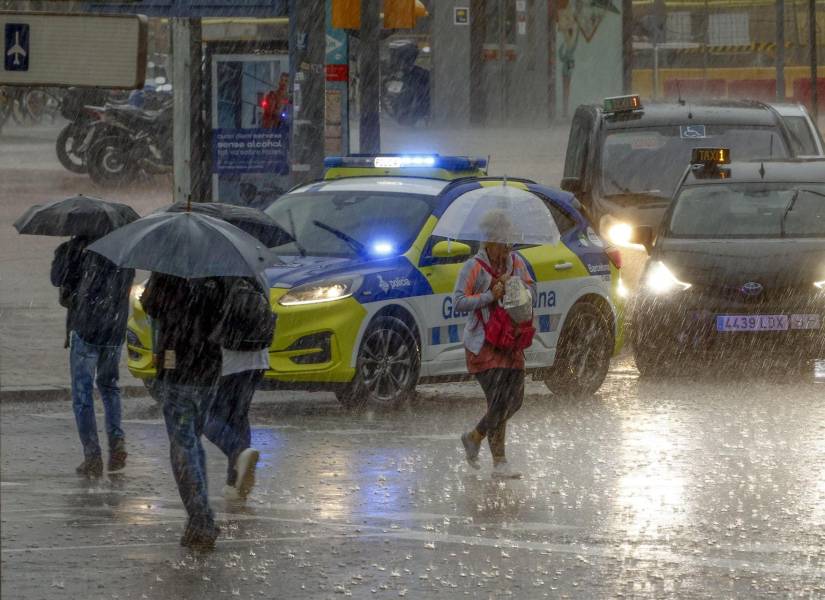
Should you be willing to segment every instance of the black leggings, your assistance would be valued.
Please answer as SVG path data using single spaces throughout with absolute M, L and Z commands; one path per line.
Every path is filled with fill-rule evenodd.
M 523 400 L 525 371 L 520 369 L 495 368 L 475 374 L 485 394 L 488 406 L 487 411 L 476 427 L 477 432 L 488 437 L 491 451 L 494 458 L 504 458 L 506 423 L 521 408 Z

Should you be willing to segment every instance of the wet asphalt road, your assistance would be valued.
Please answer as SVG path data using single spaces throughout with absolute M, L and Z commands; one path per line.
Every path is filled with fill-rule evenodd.
M 254 445 L 263 450 L 257 486 L 246 505 L 231 505 L 219 497 L 226 460 L 207 442 L 212 501 L 224 531 L 213 554 L 197 555 L 177 545 L 185 517 L 168 467 L 168 446 L 160 415 L 150 399 L 128 399 L 124 417 L 130 452 L 129 465 L 123 474 L 88 483 L 72 473 L 81 457 L 68 402 L 2 404 L 2 597 L 15 599 L 322 598 L 472 597 L 479 598 L 825 598 L 825 383 L 788 376 L 640 381 L 630 359 L 619 358 L 598 396 L 578 401 L 550 396 L 540 384 L 530 384 L 524 408 L 512 420 L 508 455 L 527 475 L 520 481 L 496 482 L 489 478 L 489 454 L 484 454 L 482 471 L 470 471 L 461 458 L 457 436 L 477 418 L 483 400 L 474 384 L 421 387 L 419 400 L 401 413 L 345 415 L 329 395 L 259 393 L 254 406 Z

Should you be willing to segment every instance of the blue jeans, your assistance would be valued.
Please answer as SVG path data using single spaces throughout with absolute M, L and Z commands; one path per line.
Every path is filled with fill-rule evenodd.
M 124 435 L 121 425 L 121 401 L 119 384 L 119 365 L 122 348 L 122 344 L 114 346 L 101 346 L 87 343 L 72 330 L 70 337 L 70 367 L 72 383 L 72 402 L 77 427 L 85 458 L 92 458 L 101 456 L 94 406 L 93 390 L 96 383 L 104 405 L 106 430 L 108 437 L 109 449 L 113 448 L 116 442 L 123 439 Z
M 251 402 L 264 371 L 250 370 L 221 377 L 215 400 L 210 407 L 204 431 L 204 435 L 226 455 L 228 460 L 227 485 L 234 486 L 237 478 L 236 461 L 241 452 L 251 446 L 251 433 L 248 416 Z
M 172 469 L 182 501 L 191 521 L 195 520 L 204 526 L 210 526 L 214 521 L 214 515 L 209 504 L 205 454 L 201 441 L 205 419 L 214 395 L 214 388 L 170 383 L 162 380 L 158 382 L 158 390 L 163 403 L 163 412 L 170 445 L 170 457 Z

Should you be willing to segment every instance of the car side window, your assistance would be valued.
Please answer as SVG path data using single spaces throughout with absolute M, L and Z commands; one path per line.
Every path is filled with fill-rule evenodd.
M 578 109 L 575 114 L 571 127 L 566 154 L 564 168 L 564 177 L 572 177 L 581 178 L 584 174 L 584 168 L 586 161 L 589 143 L 589 139 L 592 127 L 592 118 L 589 112 L 582 109 Z
M 563 235 L 565 234 L 576 226 L 575 220 L 561 209 L 555 205 L 548 202 L 547 205 L 558 227 L 560 233 Z
M 819 153 L 807 120 L 803 117 L 784 117 L 783 120 L 790 133 L 794 154 L 801 156 L 813 156 Z

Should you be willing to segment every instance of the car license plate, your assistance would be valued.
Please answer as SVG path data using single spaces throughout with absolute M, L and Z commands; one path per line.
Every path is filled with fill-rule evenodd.
M 819 314 L 792 314 L 790 317 L 790 328 L 798 330 L 816 330 L 821 328 L 821 319 Z
M 387 90 L 391 93 L 396 94 L 401 92 L 403 88 L 403 83 L 399 81 L 390 81 L 387 85 Z
M 787 331 L 790 327 L 788 315 L 717 315 L 716 320 L 716 328 L 718 332 L 741 331 Z

